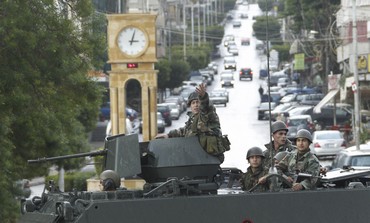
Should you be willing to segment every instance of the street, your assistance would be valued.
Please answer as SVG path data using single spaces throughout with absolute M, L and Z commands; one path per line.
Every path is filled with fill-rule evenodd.
M 225 24 L 225 35 L 232 34 L 235 36 L 235 41 L 239 50 L 239 55 L 235 57 L 237 64 L 237 68 L 234 74 L 235 83 L 233 88 L 228 88 L 230 100 L 226 107 L 217 105 L 216 110 L 220 119 L 223 134 L 228 136 L 231 143 L 231 150 L 225 153 L 225 160 L 221 167 L 235 167 L 245 172 L 248 166 L 246 159 L 246 155 L 249 148 L 256 146 L 264 149 L 264 144 L 269 143 L 270 139 L 270 135 L 269 120 L 257 120 L 257 108 L 260 103 L 260 96 L 257 88 L 266 85 L 265 80 L 260 80 L 258 77 L 260 67 L 261 59 L 266 59 L 266 55 L 260 55 L 256 49 L 256 39 L 252 34 L 253 16 L 258 15 L 262 13 L 257 4 L 253 4 L 249 6 L 240 5 L 234 13 L 234 18 L 241 21 L 242 24 L 240 28 L 234 28 L 231 22 Z M 248 80 L 244 80 L 240 81 L 238 75 L 239 68 L 248 68 L 252 69 L 254 77 L 252 81 Z M 186 112 L 180 116 L 179 120 L 173 120 L 172 126 L 166 127 L 165 132 L 169 132 L 170 130 L 184 126 L 187 117 Z M 32 192 L 31 196 L 40 196 L 43 189 L 43 185 L 31 186 Z M 209 92 L 215 88 L 221 88 L 220 79 L 220 75 L 218 74 L 212 84 L 207 90 Z M 244 36 L 250 38 L 250 45 L 245 45 L 241 46 L 241 40 Z M 227 52 L 220 39 L 220 48 L 221 56 L 225 55 Z M 249 15 L 247 19 L 239 19 L 240 12 L 245 12 Z M 218 58 L 219 68 L 219 74 L 223 69 L 223 60 Z M 323 161 L 322 166 L 329 165 L 330 161 Z

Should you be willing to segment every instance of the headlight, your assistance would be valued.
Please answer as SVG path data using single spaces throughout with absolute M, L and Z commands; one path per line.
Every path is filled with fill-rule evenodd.
M 224 81 L 221 81 L 221 84 L 224 84 Z
M 231 81 L 231 84 L 234 84 L 234 81 Z

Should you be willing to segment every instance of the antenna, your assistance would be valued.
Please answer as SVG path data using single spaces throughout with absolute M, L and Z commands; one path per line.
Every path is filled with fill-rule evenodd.
M 274 165 L 273 156 L 273 149 L 274 149 L 272 141 L 272 135 L 271 110 L 271 103 L 270 84 L 270 72 L 269 61 L 270 57 L 269 52 L 269 28 L 268 30 L 269 24 L 269 20 L 267 6 L 267 0 L 266 1 L 266 47 L 267 65 L 267 72 L 268 82 L 267 80 L 268 86 L 268 95 L 269 111 L 268 109 L 269 114 L 270 138 L 270 143 L 272 150 L 270 150 L 271 164 L 271 169 L 272 169 Z

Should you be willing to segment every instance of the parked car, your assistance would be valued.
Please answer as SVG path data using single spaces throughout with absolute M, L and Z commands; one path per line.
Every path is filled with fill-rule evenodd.
M 157 125 L 158 133 L 163 133 L 165 130 L 165 125 L 166 125 L 164 120 L 160 112 L 157 112 Z
M 17 199 L 22 199 L 29 198 L 31 194 L 30 183 L 31 182 L 27 179 L 20 179 L 22 180 L 17 180 L 15 183 L 15 187 L 16 189 L 15 194 Z
M 284 87 L 285 87 L 290 83 L 290 79 L 286 77 L 282 77 L 278 79 L 277 86 Z
M 166 104 L 157 104 L 157 111 L 161 113 L 163 118 L 164 118 L 166 125 L 166 126 L 170 126 L 172 125 L 172 121 L 170 113 L 171 111 L 170 107 Z
M 184 98 L 180 95 L 173 95 L 165 99 L 165 103 L 176 103 L 179 107 L 180 114 L 185 111 L 186 111 L 187 108 L 187 104 Z
M 213 61 L 208 64 L 208 68 L 212 69 L 214 72 L 214 74 L 218 74 L 218 63 L 215 61 Z
M 349 167 L 363 167 L 370 168 L 370 145 L 368 144 L 361 144 L 359 150 L 357 150 L 356 146 L 351 146 L 346 149 L 339 152 L 334 159 L 331 165 L 328 169 L 336 169 L 338 168 L 345 169 Z
M 164 133 L 165 131 L 165 125 L 166 125 L 161 113 L 159 112 L 157 112 L 157 129 L 158 133 Z M 140 122 L 140 133 L 142 133 L 142 119 Z
M 169 103 L 164 103 L 166 104 L 170 107 L 171 111 L 170 112 L 171 119 L 173 119 L 178 120 L 180 116 L 181 112 L 181 108 L 180 107 L 177 103 L 173 102 L 167 102 Z
M 295 116 L 289 116 L 286 121 L 286 125 L 289 126 L 296 126 L 297 128 L 297 130 L 304 129 L 305 129 L 311 132 L 311 133 L 315 131 L 315 126 L 310 115 L 297 115 Z
M 242 24 L 241 25 L 241 21 L 237 20 L 235 20 L 235 22 L 234 20 L 232 24 L 234 28 L 240 28 Z
M 227 104 L 227 97 L 225 93 L 220 91 L 212 91 L 209 95 L 209 99 L 214 105 L 219 104 L 223 104 L 226 108 Z
M 236 70 L 236 62 L 234 57 L 224 57 L 224 69 L 226 70 L 230 69 L 232 70 Z
M 302 95 L 300 100 L 300 104 L 307 105 L 316 105 L 323 99 L 325 95 L 321 93 L 318 93 L 314 94 L 308 94 Z
M 224 94 L 226 97 L 228 103 L 229 101 L 229 93 L 227 89 L 223 88 L 215 88 L 217 89 L 213 89 L 212 92 L 220 92 Z
M 310 146 L 311 151 L 319 157 L 322 156 L 334 156 L 338 154 L 341 151 L 346 148 L 346 143 L 341 133 L 337 130 L 322 130 L 318 131 L 315 131 L 312 136 L 313 138 L 312 143 Z
M 221 87 L 234 87 L 234 82 L 233 73 L 230 71 L 223 71 L 220 76 L 220 79 Z
M 265 112 L 269 110 L 269 102 L 262 102 L 258 108 L 258 120 L 266 119 L 265 118 Z M 271 104 L 271 110 L 275 108 L 276 107 L 276 103 L 272 102 L 270 102 Z
M 279 116 L 283 115 L 285 119 L 289 114 L 287 113 L 294 108 L 296 106 L 289 103 L 284 103 L 286 104 L 280 104 L 275 107 L 271 112 L 271 119 L 272 121 L 276 121 L 278 116 Z M 270 116 L 268 111 L 266 111 L 265 116 L 265 117 L 269 118 Z
M 252 82 L 253 78 L 253 73 L 251 68 L 241 68 L 239 72 L 239 80 L 245 79 L 243 78 L 250 79 Z

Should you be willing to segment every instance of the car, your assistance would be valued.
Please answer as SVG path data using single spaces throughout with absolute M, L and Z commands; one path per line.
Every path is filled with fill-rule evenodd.
M 171 119 L 173 119 L 178 120 L 180 116 L 181 112 L 180 110 L 180 106 L 175 102 L 171 102 L 167 103 L 164 104 L 166 104 L 170 107 L 171 111 L 170 112 Z
M 289 116 L 303 115 L 309 113 L 307 112 L 313 109 L 313 106 L 310 106 L 300 105 L 296 107 L 288 112 L 289 114 Z
M 210 82 L 214 81 L 214 76 L 215 72 L 213 68 L 206 67 L 208 68 L 200 69 L 199 68 L 199 72 L 203 75 L 205 75 L 209 77 L 210 78 L 206 80 L 208 81 L 212 81 Z
M 249 46 L 250 44 L 250 39 L 248 38 L 241 38 L 241 44 L 242 46 L 246 45 Z
M 301 129 L 305 129 L 311 132 L 311 133 L 315 131 L 315 126 L 310 115 L 298 115 L 294 116 L 289 116 L 286 121 L 286 125 L 289 126 L 297 126 L 298 130 Z
M 240 16 L 241 19 L 247 19 L 248 18 L 248 14 L 246 13 L 241 13 Z
M 312 135 L 312 142 L 310 146 L 311 151 L 319 157 L 322 156 L 334 156 L 346 148 L 346 142 L 343 137 L 341 133 L 337 130 L 322 130 L 318 131 L 315 131 Z
M 219 104 L 223 104 L 225 108 L 227 105 L 227 97 L 225 93 L 220 91 L 211 91 L 209 95 L 209 99 L 214 105 Z
M 180 95 L 171 95 L 171 96 L 165 99 L 165 103 L 175 103 L 179 106 L 180 114 L 185 111 L 186 111 L 187 107 L 187 103 L 184 98 Z
M 170 126 L 172 125 L 172 121 L 170 113 L 171 111 L 170 107 L 166 104 L 160 103 L 162 104 L 157 104 L 157 111 L 161 113 L 163 118 L 164 118 L 166 125 L 166 126 Z
M 275 107 L 271 112 L 271 119 L 272 121 L 276 121 L 278 116 L 279 116 L 283 115 L 284 117 L 288 116 L 288 112 L 297 106 L 294 105 L 289 103 L 284 103 L 286 104 L 280 104 Z M 268 110 L 265 114 L 265 117 L 269 118 L 270 116 Z
M 214 72 L 214 74 L 218 74 L 218 63 L 215 61 L 213 61 L 208 64 L 208 68 L 212 69 Z
M 275 102 L 278 105 L 280 103 L 281 95 L 279 92 L 270 92 L 270 96 L 269 94 L 263 94 L 261 97 L 261 101 L 263 102 L 267 102 L 269 101 L 269 97 L 271 102 Z
M 290 82 L 290 78 L 284 77 L 282 77 L 278 79 L 277 86 L 284 87 L 286 87 Z
M 212 92 L 219 92 L 223 93 L 226 97 L 227 98 L 227 102 L 229 102 L 229 93 L 227 89 L 223 88 L 215 88 L 217 89 L 213 89 Z
M 253 73 L 251 68 L 241 68 L 239 72 L 239 80 L 245 79 L 243 78 L 250 79 L 252 82 L 253 78 Z
M 370 145 L 368 144 L 362 144 L 359 146 L 359 150 L 358 151 L 356 146 L 354 146 L 348 147 L 348 148 L 339 152 L 334 159 L 332 163 L 328 168 L 329 169 L 336 169 L 338 168 L 345 169 L 349 167 L 363 167 L 370 168 Z
M 196 88 L 195 87 L 193 88 L 187 88 L 181 91 L 180 95 L 184 98 L 185 102 L 187 103 L 188 98 L 191 93 L 195 91 Z
M 194 75 L 190 76 L 189 81 L 196 83 L 196 87 L 197 86 L 201 84 L 207 84 L 207 82 L 206 78 L 199 73 L 199 75 Z
M 259 105 L 258 110 L 258 120 L 266 119 L 265 118 L 265 112 L 269 110 L 270 105 L 268 104 L 271 104 L 271 110 L 272 110 L 277 106 L 275 102 L 263 102 Z
M 220 79 L 221 87 L 234 87 L 234 80 L 233 73 L 230 71 L 223 71 L 220 76 Z
M 228 52 L 233 55 L 235 56 L 239 55 L 239 51 L 236 45 L 232 45 L 228 47 Z
M 157 112 L 157 127 L 158 133 L 164 133 L 165 129 L 165 125 L 166 125 L 161 113 L 159 112 Z
M 300 100 L 300 104 L 307 105 L 316 105 L 323 99 L 325 95 L 321 93 L 318 93 L 314 94 L 308 94 L 302 95 Z
M 234 20 L 232 24 L 234 28 L 240 28 L 242 24 L 241 25 L 241 21 L 237 20 L 235 20 L 235 22 Z
M 15 187 L 16 189 L 15 194 L 17 199 L 22 199 L 29 198 L 31 194 L 30 183 L 31 182 L 27 179 L 20 179 L 22 180 L 17 180 L 15 183 Z
M 237 48 L 237 45 L 235 41 L 231 41 L 231 40 L 228 42 L 227 49 L 230 54 L 229 50 L 232 48 Z
M 224 69 L 227 70 L 231 69 L 232 70 L 236 70 L 236 62 L 234 57 L 224 57 Z
M 163 118 L 161 113 L 159 112 L 157 112 L 157 129 L 158 133 L 164 133 L 165 131 L 165 126 L 166 124 Z M 140 120 L 140 133 L 142 133 L 142 120 Z
M 235 40 L 235 36 L 233 35 L 225 35 L 224 40 L 224 46 L 227 47 L 229 43 L 229 41 L 234 41 Z
M 110 103 L 109 101 L 104 103 L 103 104 L 100 109 L 99 120 L 102 121 L 110 120 Z M 130 120 L 131 121 L 138 118 L 139 114 L 136 110 L 131 107 L 127 105 L 125 109 L 126 115 Z

